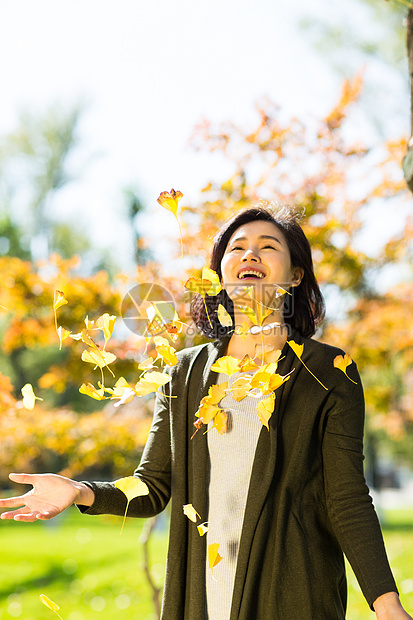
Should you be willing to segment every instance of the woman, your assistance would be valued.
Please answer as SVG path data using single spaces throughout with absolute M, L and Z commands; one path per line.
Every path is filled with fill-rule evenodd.
M 195 299 L 191 309 L 197 326 L 215 342 L 180 351 L 178 364 L 170 369 L 172 380 L 164 394 L 157 396 L 152 428 L 136 475 L 146 483 L 150 494 L 132 500 L 127 514 L 146 518 L 162 511 L 171 497 L 171 524 L 162 616 L 163 620 L 297 620 L 338 620 L 345 617 L 346 587 L 343 551 L 350 561 L 369 605 L 380 620 L 403 620 L 411 618 L 401 606 L 385 552 L 380 527 L 363 476 L 362 442 L 364 411 L 362 390 L 355 363 L 348 367 L 346 375 L 332 363 L 343 351 L 310 339 L 324 314 L 323 300 L 314 276 L 310 246 L 295 217 L 289 211 L 260 207 L 239 212 L 223 226 L 216 238 L 210 266 L 219 276 L 224 290 L 207 299 L 207 313 L 202 298 Z M 10 474 L 13 481 L 33 484 L 33 490 L 20 497 L 0 500 L 0 506 L 18 508 L 3 514 L 2 518 L 29 521 L 52 518 L 74 502 L 87 514 L 124 514 L 126 502 L 124 494 L 111 483 L 93 482 L 81 483 L 51 474 L 41 475 Z M 225 411 L 224 429 L 211 420 L 207 434 L 198 428 L 209 421 L 201 409 L 212 385 L 220 385 L 219 411 Z M 274 412 L 265 403 L 274 402 L 273 391 L 252 388 L 262 364 L 274 363 L 266 385 L 273 385 L 271 377 L 279 376 Z M 183 514 L 182 507 L 191 503 L 211 529 L 202 537 L 193 523 Z M 223 355 L 243 361 L 231 378 L 219 371 Z M 211 570 L 207 551 L 217 542 L 222 560 Z M 240 378 L 250 386 L 247 396 L 238 398 L 233 383 Z M 230 313 L 234 327 L 221 325 L 222 306 Z

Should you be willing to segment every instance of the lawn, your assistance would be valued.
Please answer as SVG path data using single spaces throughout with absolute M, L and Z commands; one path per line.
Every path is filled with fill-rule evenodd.
M 38 597 L 42 592 L 60 605 L 60 613 L 63 620 L 155 620 L 149 589 L 142 569 L 143 553 L 139 539 L 143 523 L 141 520 L 128 520 L 121 536 L 121 519 L 108 517 L 88 517 L 80 515 L 75 508 L 53 522 L 29 524 L 0 521 L 1 564 L 0 569 L 0 620 L 18 618 L 34 620 L 57 619 L 55 614 L 42 605 Z M 406 607 L 413 612 L 413 511 L 386 512 L 386 525 L 384 532 L 390 560 Z M 158 583 L 162 583 L 165 561 L 167 526 L 165 520 L 154 533 L 151 545 L 152 569 Z M 348 620 L 358 620 L 374 618 L 361 594 L 351 570 L 349 570 L 349 597 Z

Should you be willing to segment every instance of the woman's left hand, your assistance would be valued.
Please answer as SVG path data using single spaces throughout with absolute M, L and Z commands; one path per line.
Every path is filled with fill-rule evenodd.
M 413 620 L 412 616 L 407 613 L 403 608 L 396 592 L 389 592 L 379 597 L 374 601 L 373 606 L 376 613 L 377 620 Z

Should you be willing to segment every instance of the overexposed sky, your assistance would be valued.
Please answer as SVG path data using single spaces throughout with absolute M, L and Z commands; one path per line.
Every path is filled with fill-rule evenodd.
M 86 106 L 79 129 L 80 146 L 72 163 L 75 180 L 60 193 L 53 205 L 65 219 L 72 218 L 84 226 L 98 243 L 115 247 L 121 264 L 127 263 L 131 253 L 126 226 L 122 218 L 122 187 L 133 186 L 139 190 L 145 204 L 157 213 L 156 199 L 160 192 L 173 187 L 182 191 L 187 201 L 197 202 L 201 187 L 210 179 L 224 174 L 221 162 L 206 155 L 195 153 L 188 148 L 188 140 L 194 125 L 203 118 L 247 122 L 253 115 L 254 103 L 267 94 L 292 115 L 323 115 L 338 98 L 341 79 L 332 69 L 328 60 L 317 53 L 303 31 L 298 26 L 298 20 L 310 12 L 321 15 L 329 5 L 325 0 L 314 0 L 311 7 L 303 0 L 288 3 L 280 0 L 210 0 L 204 3 L 188 0 L 14 0 L 0 5 L 0 54 L 1 62 L 0 134 L 7 133 L 15 127 L 19 110 L 24 108 L 41 113 L 54 103 L 70 106 L 82 100 Z M 348 6 L 356 7 L 358 3 L 349 1 Z M 383 84 L 383 99 L 388 90 Z M 374 64 L 367 70 L 378 71 Z

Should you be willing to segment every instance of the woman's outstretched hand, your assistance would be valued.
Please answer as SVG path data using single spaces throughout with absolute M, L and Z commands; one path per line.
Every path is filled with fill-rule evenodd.
M 62 512 L 68 507 L 74 503 L 91 506 L 94 500 L 94 494 L 91 488 L 84 484 L 56 474 L 17 474 L 13 473 L 8 476 L 12 481 L 23 484 L 30 484 L 34 487 L 23 495 L 4 499 L 0 499 L 0 508 L 18 508 L 1 514 L 1 519 L 13 519 L 17 521 L 23 521 L 32 522 L 38 520 L 45 520 L 53 518 Z
M 403 608 L 396 592 L 390 592 L 383 595 L 374 601 L 373 606 L 378 620 L 413 620 L 411 615 L 408 614 Z

